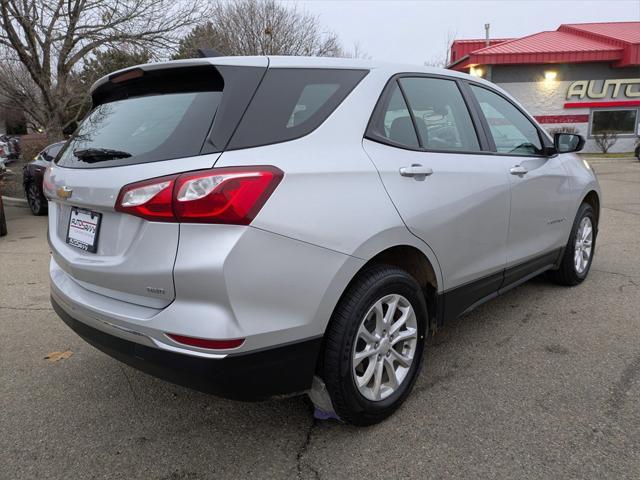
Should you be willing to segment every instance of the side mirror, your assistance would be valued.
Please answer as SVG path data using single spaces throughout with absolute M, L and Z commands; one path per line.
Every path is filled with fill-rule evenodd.
M 585 140 L 582 136 L 577 134 L 563 133 L 556 133 L 554 136 L 554 147 L 557 153 L 562 153 L 577 152 L 581 150 L 584 146 Z

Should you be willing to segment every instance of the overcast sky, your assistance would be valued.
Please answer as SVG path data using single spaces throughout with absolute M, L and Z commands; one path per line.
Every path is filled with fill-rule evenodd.
M 640 21 L 640 0 L 582 0 L 578 1 L 556 0 L 513 0 L 493 1 L 471 0 L 462 1 L 400 0 L 305 0 L 296 2 L 299 8 L 319 16 L 323 26 L 336 32 L 345 47 L 351 50 L 356 40 L 369 56 L 377 60 L 422 64 L 444 51 L 448 32 L 455 33 L 455 38 L 484 38 L 484 23 L 491 23 L 491 37 L 518 37 L 546 30 L 556 30 L 559 24 L 613 21 Z

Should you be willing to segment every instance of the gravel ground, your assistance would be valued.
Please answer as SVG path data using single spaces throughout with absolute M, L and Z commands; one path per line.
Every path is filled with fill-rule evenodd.
M 537 278 L 449 324 L 429 341 L 427 360 L 411 397 L 392 419 L 371 428 L 359 429 L 339 424 L 312 421 L 310 405 L 300 398 L 249 405 L 222 400 L 159 381 L 121 364 L 84 343 L 54 315 L 48 301 L 46 218 L 30 217 L 25 209 L 8 208 L 9 236 L 0 239 L 0 399 L 0 478 L 12 479 L 57 479 L 346 478 L 559 478 L 638 479 L 640 468 L 640 257 L 637 246 L 640 235 L 640 163 L 620 160 L 594 164 L 604 190 L 604 205 L 594 264 L 587 281 L 575 288 L 560 288 Z M 71 357 L 51 363 L 43 358 L 51 352 L 73 351 Z

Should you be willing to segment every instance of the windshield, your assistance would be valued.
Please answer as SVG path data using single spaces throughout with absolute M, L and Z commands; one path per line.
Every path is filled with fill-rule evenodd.
M 198 155 L 210 129 L 216 110 L 222 98 L 222 91 L 200 91 L 142 96 L 109 102 L 99 105 L 88 115 L 67 145 L 56 163 L 60 166 L 78 168 L 86 168 L 136 164 Z M 116 151 L 122 153 L 118 155 L 103 154 L 95 155 L 96 151 Z

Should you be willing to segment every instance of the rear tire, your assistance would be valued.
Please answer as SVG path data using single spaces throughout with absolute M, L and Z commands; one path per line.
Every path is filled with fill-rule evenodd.
M 385 419 L 401 405 L 410 393 L 421 367 L 428 319 L 425 298 L 416 280 L 405 271 L 394 267 L 379 265 L 365 269 L 353 282 L 343 296 L 333 314 L 327 331 L 321 371 L 335 411 L 342 420 L 348 423 L 361 426 L 372 425 Z
M 587 276 L 590 269 L 595 251 L 597 226 L 593 209 L 589 204 L 583 203 L 579 208 L 558 270 L 548 272 L 549 278 L 557 284 L 568 286 L 574 286 L 580 284 Z M 591 231 L 589 235 L 589 227 Z
M 47 213 L 47 201 L 43 194 L 42 190 L 38 186 L 38 185 L 33 181 L 27 185 L 26 190 L 26 195 L 28 204 L 31 211 L 33 215 L 39 216 L 43 215 Z

